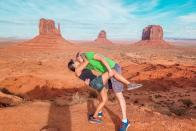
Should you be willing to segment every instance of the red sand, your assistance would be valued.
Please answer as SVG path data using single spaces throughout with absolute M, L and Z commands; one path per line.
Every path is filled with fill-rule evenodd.
M 84 83 L 74 76 L 74 74 L 67 69 L 67 62 L 74 56 L 77 51 L 94 51 L 112 58 L 121 64 L 123 68 L 123 75 L 131 81 L 142 83 L 144 87 L 140 89 L 132 91 L 124 91 L 125 99 L 126 97 L 128 118 L 133 122 L 129 130 L 140 131 L 163 131 L 167 130 L 172 131 L 192 131 L 196 130 L 196 82 L 196 47 L 181 47 L 173 46 L 166 48 L 137 46 L 131 45 L 112 45 L 107 46 L 90 44 L 76 44 L 69 46 L 52 47 L 45 46 L 41 47 L 34 44 L 33 48 L 27 44 L 13 44 L 15 45 L 0 47 L 0 87 L 8 90 L 0 95 L 0 111 L 1 115 L 0 120 L 0 130 L 5 131 L 36 131 L 41 129 L 46 130 L 60 131 L 95 130 L 104 130 L 109 131 L 117 129 L 119 127 L 121 115 L 119 106 L 115 98 L 110 93 L 110 100 L 104 110 L 104 124 L 99 125 L 89 124 L 86 116 L 88 111 L 92 110 L 95 100 L 89 97 L 88 87 L 85 86 Z M 48 44 L 45 41 L 41 44 Z

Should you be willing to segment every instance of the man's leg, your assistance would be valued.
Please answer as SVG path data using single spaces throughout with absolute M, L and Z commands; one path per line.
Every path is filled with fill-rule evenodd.
M 119 129 L 120 131 L 122 130 L 124 131 L 125 129 L 126 131 L 129 126 L 129 122 L 127 118 L 126 111 L 126 102 L 123 95 L 122 90 L 123 92 L 124 87 L 123 82 L 122 84 L 119 80 L 118 81 L 116 77 L 112 77 L 111 79 L 112 87 L 113 91 L 114 91 L 117 98 L 119 102 L 121 108 L 122 114 L 122 120 L 121 127 Z M 121 72 L 121 68 L 120 65 L 116 64 L 114 68 L 115 72 L 120 75 L 122 71 Z M 125 80 L 122 76 L 123 79 L 122 82 L 124 79 L 126 84 L 126 78 Z
M 123 95 L 122 90 L 123 92 L 123 84 L 114 78 L 111 78 L 113 91 L 114 91 L 120 105 L 122 113 L 122 120 L 121 125 L 119 130 L 121 131 L 122 129 L 122 131 L 127 130 L 127 129 L 129 126 L 129 120 L 127 119 L 126 110 L 126 102 Z
M 122 92 L 117 92 L 119 93 L 115 93 L 116 96 L 120 105 L 122 113 L 122 120 L 126 120 L 127 119 L 126 112 L 126 103 Z
M 119 77 L 113 77 L 109 80 L 111 80 L 112 88 L 117 98 L 121 108 L 122 114 L 122 120 L 123 120 L 127 119 L 126 112 L 126 103 L 122 92 L 124 88 L 124 86 L 117 78 Z M 115 73 L 116 76 L 120 76 L 121 82 L 122 81 L 125 81 L 123 82 L 129 84 L 127 83 L 131 83 L 129 82 L 123 77 L 121 77 L 122 76 L 121 73 L 122 73 L 121 66 L 117 64 L 116 64 L 113 70 L 117 73 Z
M 117 98 L 121 108 L 122 114 L 122 120 L 127 120 L 126 111 L 126 103 L 122 92 L 124 89 L 124 85 L 120 82 L 114 78 L 111 78 L 112 88 Z

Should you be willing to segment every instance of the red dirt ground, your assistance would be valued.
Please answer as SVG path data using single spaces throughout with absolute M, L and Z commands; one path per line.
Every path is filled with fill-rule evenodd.
M 99 125 L 89 124 L 87 120 L 87 112 L 92 111 L 96 105 L 96 93 L 92 93 L 74 74 L 67 69 L 67 62 L 79 51 L 94 51 L 115 59 L 122 67 L 124 76 L 129 80 L 135 82 L 141 83 L 145 86 L 140 89 L 132 91 L 124 91 L 124 95 L 126 99 L 128 117 L 132 123 L 129 130 L 138 131 L 192 131 L 196 130 L 196 50 L 194 46 L 189 47 L 171 46 L 167 48 L 151 47 L 146 47 L 131 45 L 115 45 L 109 46 L 89 44 L 80 44 L 78 41 L 77 44 L 64 44 L 56 46 L 43 46 L 39 44 L 33 46 L 30 44 L 23 43 L 9 44 L 9 46 L 0 46 L 0 87 L 1 91 L 0 98 L 0 130 L 5 131 L 35 131 L 39 130 L 46 131 L 74 131 L 78 130 L 93 131 L 104 130 L 108 131 L 117 130 L 119 127 L 121 117 L 120 108 L 113 93 L 109 93 L 109 101 L 104 109 L 104 123 Z

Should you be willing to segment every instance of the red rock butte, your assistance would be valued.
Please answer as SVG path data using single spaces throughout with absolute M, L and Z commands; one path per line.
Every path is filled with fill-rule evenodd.
M 97 39 L 95 41 L 96 43 L 103 44 L 112 44 L 112 42 L 111 41 L 107 39 L 107 36 L 106 31 L 102 30 L 98 35 Z
M 142 36 L 142 40 L 163 40 L 163 30 L 161 26 L 157 25 L 150 25 L 148 26 L 143 29 Z
M 163 29 L 160 25 L 150 25 L 148 26 L 143 29 L 142 36 L 142 40 L 136 43 L 136 44 L 141 45 L 147 45 L 160 46 L 164 46 L 166 47 L 170 45 L 165 41 L 163 39 L 163 34 L 164 36 Z
M 38 35 L 32 39 L 22 44 L 22 45 L 34 47 L 56 47 L 60 45 L 70 45 L 71 43 L 67 41 L 62 37 L 61 32 L 60 24 L 58 24 L 58 28 L 55 27 L 55 23 L 54 20 L 41 18 L 39 22 L 39 35 Z
M 55 22 L 52 20 L 48 19 L 48 20 L 43 18 L 41 20 L 40 18 L 39 27 L 39 35 L 54 35 L 61 36 L 60 25 L 59 23 L 58 25 L 58 30 L 55 26 Z

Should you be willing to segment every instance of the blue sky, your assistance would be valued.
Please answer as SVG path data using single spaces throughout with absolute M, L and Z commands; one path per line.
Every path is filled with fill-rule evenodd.
M 160 24 L 164 29 L 164 37 L 189 38 L 196 38 L 196 0 L 0 0 L 0 37 L 7 37 L 30 38 L 34 37 L 38 32 L 38 23 L 40 18 L 47 18 L 54 19 L 56 23 L 60 23 L 63 36 L 67 39 L 86 39 L 93 40 L 97 35 L 99 31 L 103 29 L 106 30 L 107 34 L 110 39 L 141 39 L 142 29 L 146 26 L 152 24 Z

